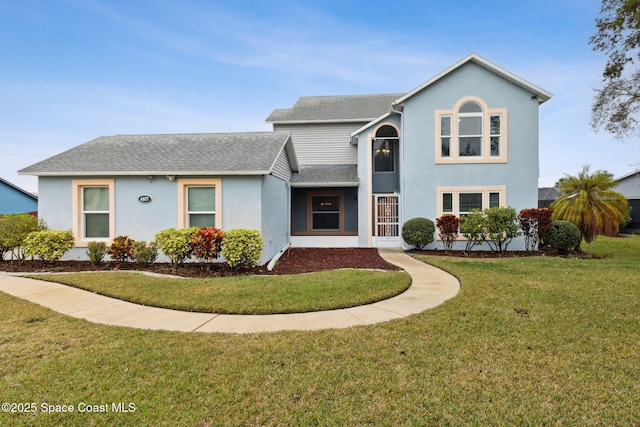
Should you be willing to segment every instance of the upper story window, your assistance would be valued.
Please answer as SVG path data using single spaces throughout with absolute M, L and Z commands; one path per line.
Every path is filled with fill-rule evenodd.
M 373 168 L 374 172 L 395 172 L 397 166 L 398 136 L 398 132 L 393 126 L 385 125 L 378 129 L 372 142 L 373 152 Z
M 507 113 L 506 109 L 489 109 L 482 99 L 468 97 L 459 101 L 452 110 L 438 110 L 435 117 L 436 129 L 436 136 L 435 153 L 436 163 L 503 163 L 507 161 L 506 151 L 506 121 Z

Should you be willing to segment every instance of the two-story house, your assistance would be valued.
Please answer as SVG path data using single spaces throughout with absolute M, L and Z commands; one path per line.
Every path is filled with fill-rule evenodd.
M 401 227 L 406 220 L 419 216 L 434 219 L 446 213 L 463 215 L 478 207 L 509 206 L 519 209 L 537 207 L 538 155 L 538 106 L 552 97 L 550 93 L 472 53 L 407 94 L 302 97 L 289 109 L 275 109 L 266 121 L 273 125 L 273 132 L 225 134 L 140 135 L 101 137 L 19 171 L 39 176 L 40 214 L 52 228 L 73 230 L 80 248 L 92 240 L 108 240 L 123 233 L 137 240 L 152 240 L 155 233 L 169 227 L 214 226 L 224 229 L 247 228 L 259 229 L 265 242 L 263 262 L 286 246 L 349 247 L 402 246 Z M 70 257 L 82 257 L 84 252 L 77 249 Z

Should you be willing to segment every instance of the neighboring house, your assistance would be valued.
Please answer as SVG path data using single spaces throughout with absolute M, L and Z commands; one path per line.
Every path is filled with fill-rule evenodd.
M 613 189 L 623 195 L 628 201 L 631 208 L 631 222 L 625 227 L 624 232 L 633 233 L 640 233 L 640 169 L 615 179 L 619 185 Z
M 538 208 L 549 207 L 556 199 L 560 197 L 560 191 L 555 187 L 542 187 L 538 189 Z
M 102 137 L 19 171 L 39 177 L 40 213 L 51 228 L 73 229 L 80 248 L 90 240 L 109 239 L 124 233 L 137 240 L 151 240 L 156 232 L 171 227 L 214 225 L 225 230 L 236 228 L 259 229 L 265 242 L 263 262 L 288 245 L 326 247 L 359 247 L 402 246 L 401 227 L 406 220 L 416 217 L 435 218 L 447 213 L 458 215 L 493 206 L 512 206 L 518 210 L 537 206 L 538 156 L 538 109 L 552 94 L 473 54 L 406 94 L 301 97 L 291 108 L 275 110 L 266 120 L 273 125 L 273 132 L 238 134 L 154 135 Z M 71 256 L 84 256 L 78 249 Z
M 1 178 L 0 179 L 0 216 L 2 215 L 20 213 L 27 213 L 36 214 L 38 209 L 38 197 Z

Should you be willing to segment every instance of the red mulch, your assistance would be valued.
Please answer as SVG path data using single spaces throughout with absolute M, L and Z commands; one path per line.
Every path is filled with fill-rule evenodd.
M 51 264 L 36 260 L 27 260 L 20 264 L 8 261 L 0 261 L 0 271 L 17 272 L 68 272 L 93 271 L 141 270 L 164 274 L 172 274 L 187 277 L 214 277 L 253 274 L 294 274 L 343 268 L 363 268 L 389 270 L 397 270 L 398 268 L 382 259 L 375 248 L 292 248 L 283 254 L 272 271 L 267 270 L 266 265 L 248 269 L 232 269 L 225 263 L 216 262 L 211 264 L 190 262 L 186 263 L 175 271 L 169 263 L 157 263 L 147 268 L 142 267 L 136 263 L 130 262 L 122 263 L 111 261 L 105 261 L 98 266 L 94 266 L 88 261 L 58 261 Z
M 26 260 L 21 264 L 9 261 L 0 261 L 0 271 L 17 272 L 64 272 L 97 271 L 140 270 L 164 274 L 171 274 L 187 277 L 217 277 L 253 274 L 272 275 L 294 274 L 343 268 L 360 268 L 390 270 L 399 270 L 396 266 L 388 263 L 380 257 L 375 248 L 291 248 L 281 256 L 273 271 L 268 271 L 266 265 L 253 268 L 237 269 L 232 269 L 225 263 L 216 262 L 211 264 L 190 262 L 186 263 L 174 271 L 170 263 L 158 263 L 146 268 L 132 262 L 121 263 L 112 261 L 105 261 L 98 266 L 94 266 L 88 261 L 58 261 L 51 264 L 35 260 Z M 544 249 L 536 252 L 512 251 L 503 254 L 487 251 L 474 251 L 467 253 L 463 251 L 452 251 L 448 253 L 442 250 L 412 251 L 414 254 L 474 258 L 521 257 L 532 256 L 561 256 L 555 250 Z M 569 256 L 585 258 L 600 258 L 592 254 L 580 253 Z

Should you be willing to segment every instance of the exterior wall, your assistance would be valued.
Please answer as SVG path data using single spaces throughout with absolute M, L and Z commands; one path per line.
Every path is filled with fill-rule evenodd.
M 401 177 L 404 170 L 403 147 L 404 143 L 402 129 L 401 117 L 397 115 L 388 116 L 383 122 L 376 123 L 361 132 L 358 136 L 358 176 L 360 183 L 358 190 L 358 199 L 360 202 L 358 208 L 358 247 L 372 247 L 371 235 L 373 228 L 373 204 L 372 197 L 374 193 L 374 179 L 372 173 L 373 168 L 372 145 L 372 139 L 375 135 L 375 131 L 384 124 L 392 124 L 400 129 L 399 135 L 400 137 L 398 151 L 398 168 Z M 400 179 L 400 187 L 402 184 L 402 179 Z
M 623 179 L 619 180 L 617 186 L 613 188 L 613 190 L 622 194 L 629 200 L 632 199 L 640 199 L 640 171 L 634 175 L 628 177 Z
M 505 186 L 506 200 L 501 205 L 514 207 L 517 211 L 537 206 L 538 154 L 538 103 L 529 92 L 472 63 L 468 63 L 408 100 L 404 112 L 404 136 L 402 197 L 403 203 L 403 222 L 414 217 L 421 216 L 435 220 L 437 214 L 437 187 L 486 187 Z M 508 163 L 495 163 L 435 164 L 435 120 L 434 111 L 451 109 L 461 99 L 469 96 L 480 97 L 491 109 L 504 108 L 508 113 Z M 518 244 L 514 241 L 512 248 L 518 250 Z
M 38 200 L 3 182 L 0 182 L 0 215 L 6 214 L 23 213 L 34 212 L 38 210 Z
M 267 262 L 281 249 L 289 243 L 290 217 L 290 189 L 287 182 L 272 176 L 265 176 L 262 181 L 262 192 L 261 233 L 264 243 L 261 265 Z
M 286 196 L 288 191 L 285 182 L 273 177 L 251 176 L 222 177 L 222 230 L 241 228 L 260 230 L 265 243 L 261 262 L 266 262 L 281 248 L 286 244 L 287 234 L 286 214 L 270 217 L 270 212 L 286 212 L 287 208 Z M 178 190 L 178 179 L 170 182 L 165 176 L 157 176 L 151 181 L 145 177 L 101 177 L 115 179 L 115 226 L 114 235 L 127 235 L 136 240 L 153 241 L 157 232 L 172 227 L 179 227 L 178 213 L 179 209 Z M 51 229 L 72 229 L 72 177 L 39 177 L 39 184 L 41 217 Z M 62 259 L 87 259 L 85 247 L 76 247 Z M 145 204 L 137 200 L 140 195 L 151 196 L 152 202 Z M 263 210 L 263 202 L 268 203 L 268 210 Z M 158 261 L 168 261 L 161 255 Z M 284 217 L 285 223 L 280 222 Z
M 308 227 L 307 193 L 310 191 L 338 191 L 344 194 L 344 232 L 355 234 L 358 230 L 358 189 L 354 187 L 328 188 L 313 188 L 309 189 L 303 188 L 296 188 L 292 189 L 291 215 L 292 221 L 292 233 L 294 234 L 306 231 Z
M 330 164 L 355 164 L 357 160 L 357 148 L 350 144 L 350 134 L 366 123 L 349 123 L 347 124 L 280 124 L 274 125 L 274 131 L 287 131 L 291 133 L 294 146 L 299 164 L 303 165 Z
M 636 233 L 640 232 L 640 172 L 627 177 L 618 181 L 618 185 L 613 190 L 622 194 L 623 194 L 628 201 L 631 208 L 631 216 L 632 220 L 623 231 L 626 232 L 632 232 Z

